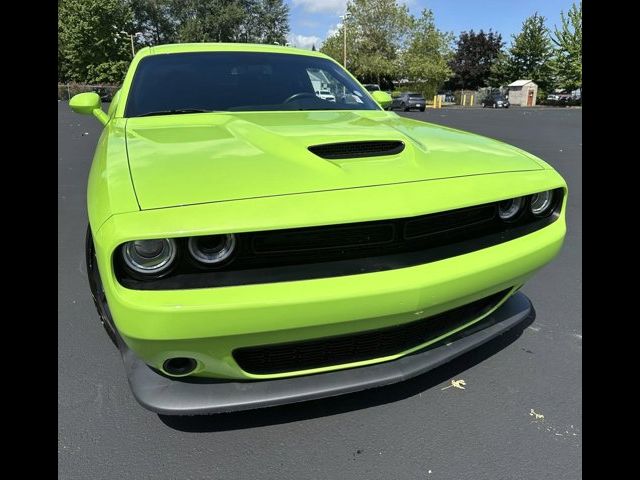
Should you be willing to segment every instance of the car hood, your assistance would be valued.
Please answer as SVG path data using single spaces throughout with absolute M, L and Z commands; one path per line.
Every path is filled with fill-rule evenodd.
M 142 210 L 212 202 L 389 184 L 474 175 L 539 169 L 543 168 L 531 155 L 501 142 L 477 135 L 401 117 L 394 113 L 381 111 L 298 111 L 294 112 L 263 112 L 215 113 L 129 118 L 126 127 L 127 149 L 131 174 L 138 201 Z M 377 140 L 402 141 L 406 145 L 402 153 L 385 156 L 331 160 L 319 157 L 308 150 L 309 146 L 332 143 Z

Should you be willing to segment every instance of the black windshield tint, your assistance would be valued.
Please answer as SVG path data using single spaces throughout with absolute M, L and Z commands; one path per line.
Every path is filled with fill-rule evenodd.
M 412 98 L 421 99 L 424 97 L 420 94 L 410 94 L 409 97 Z
M 326 59 L 304 55 L 246 52 L 198 52 L 155 55 L 143 58 L 136 69 L 127 103 L 125 116 L 130 117 L 182 110 L 227 111 L 241 111 L 324 110 L 379 110 L 379 108 L 348 75 L 340 66 Z M 334 97 L 322 98 L 328 94 Z

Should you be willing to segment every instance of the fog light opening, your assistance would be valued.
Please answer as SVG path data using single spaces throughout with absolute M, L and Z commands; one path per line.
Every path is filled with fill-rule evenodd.
M 186 357 L 174 357 L 176 358 L 167 359 L 163 364 L 163 369 L 168 375 L 175 376 L 184 376 L 188 375 L 194 371 L 197 365 L 197 361 L 195 359 Z

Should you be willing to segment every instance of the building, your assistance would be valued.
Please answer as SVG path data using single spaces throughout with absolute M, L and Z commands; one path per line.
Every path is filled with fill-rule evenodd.
M 508 85 L 509 90 L 508 95 L 509 102 L 511 105 L 530 106 L 535 106 L 538 89 L 538 86 L 531 80 L 526 80 L 518 80 Z

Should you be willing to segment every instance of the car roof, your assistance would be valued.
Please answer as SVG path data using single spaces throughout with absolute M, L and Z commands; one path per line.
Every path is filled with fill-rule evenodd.
M 168 44 L 146 47 L 140 50 L 137 55 L 143 56 L 163 54 L 180 53 L 209 52 L 257 52 L 272 53 L 293 54 L 317 57 L 330 58 L 325 54 L 315 51 L 286 46 L 244 43 L 182 43 L 178 44 Z

